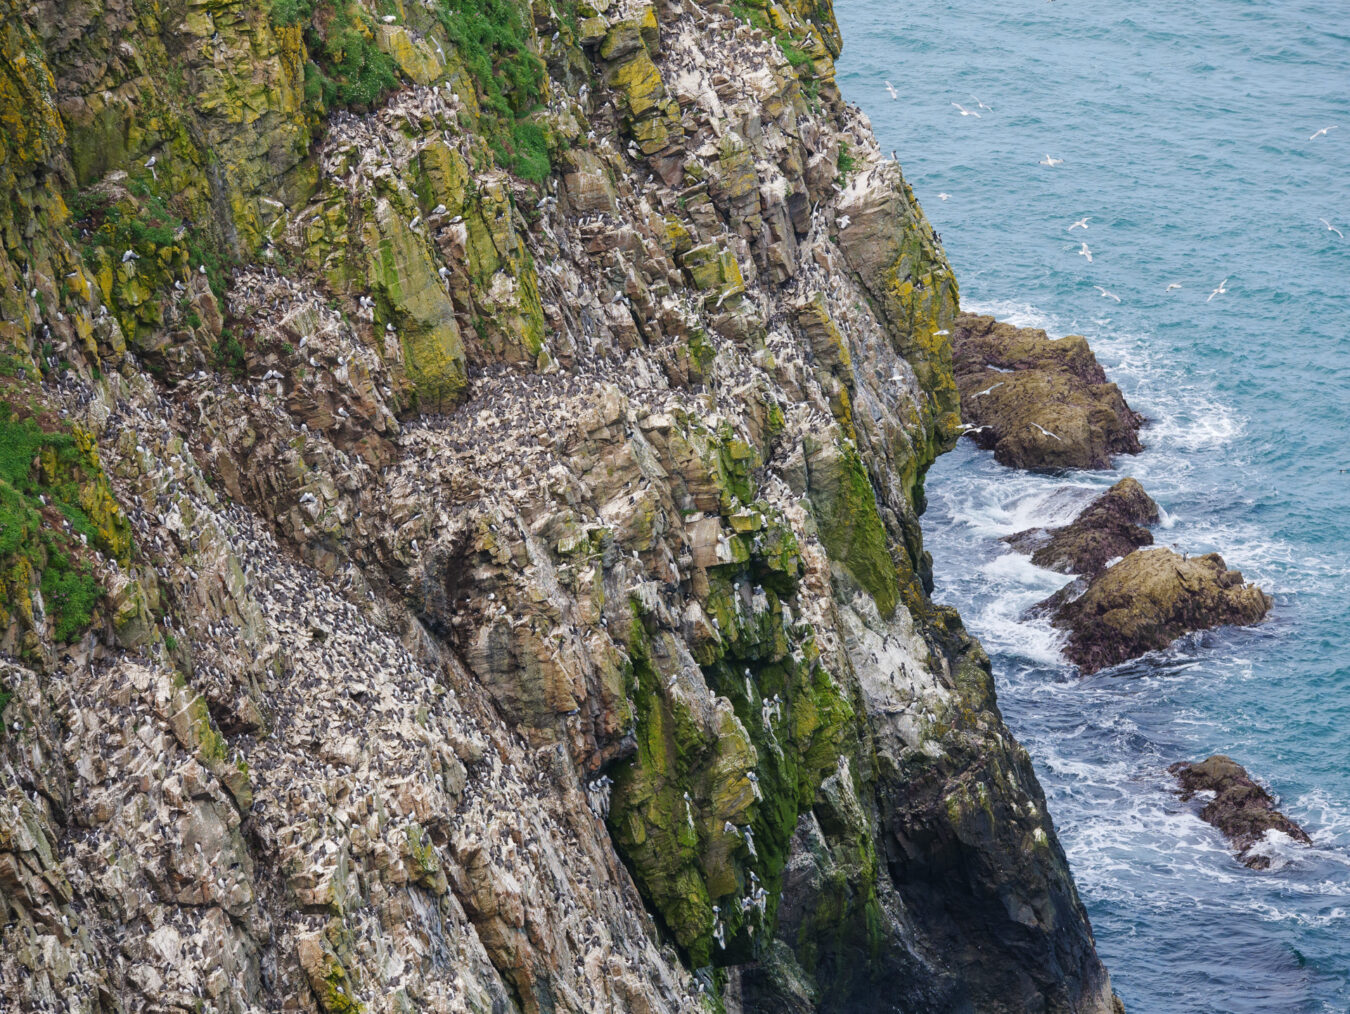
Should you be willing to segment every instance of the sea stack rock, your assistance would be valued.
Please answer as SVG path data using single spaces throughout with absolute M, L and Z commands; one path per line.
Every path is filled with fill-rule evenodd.
M 996 461 L 1012 467 L 1050 470 L 1067 468 L 1110 469 L 1114 455 L 1141 451 L 1138 432 L 1144 418 L 1130 408 L 1116 385 L 1109 382 L 1083 336 L 1050 339 L 1043 330 L 1016 327 L 987 316 L 961 314 L 952 326 L 953 354 L 963 419 L 970 428 L 967 433 L 981 448 L 994 450 Z
M 1137 550 L 1096 576 L 1082 595 L 1069 601 L 1048 601 L 1054 626 L 1069 631 L 1065 654 L 1086 675 L 1166 646 L 1185 633 L 1226 625 L 1243 625 L 1259 622 L 1273 602 L 1260 588 L 1245 582 L 1240 572 L 1228 569 L 1218 553 L 1188 559 L 1168 549 Z
M 1092 575 L 1104 569 L 1111 560 L 1124 557 L 1136 549 L 1153 544 L 1153 535 L 1142 525 L 1154 523 L 1160 518 L 1157 505 L 1134 478 L 1125 478 L 1096 498 L 1068 525 L 1053 529 L 1035 528 L 1008 537 L 1004 540 L 1017 551 L 1030 553 L 1032 562 L 1038 566 L 1068 574 Z
M 1300 842 L 1311 845 L 1311 839 L 1301 827 L 1277 809 L 1269 793 L 1253 781 L 1245 769 L 1226 755 L 1214 755 L 1201 762 L 1181 762 L 1171 765 L 1167 770 L 1179 780 L 1181 798 L 1189 801 L 1197 792 L 1208 791 L 1216 795 L 1200 811 L 1200 817 L 1222 831 L 1237 850 L 1240 861 L 1249 868 L 1264 869 L 1270 866 L 1270 856 L 1252 851 L 1270 829 L 1279 831 Z

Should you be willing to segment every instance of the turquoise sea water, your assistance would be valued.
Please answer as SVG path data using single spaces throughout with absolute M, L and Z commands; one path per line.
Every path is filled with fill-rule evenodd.
M 1039 476 L 1004 469 L 965 442 L 930 472 L 926 537 L 935 557 L 936 598 L 957 606 L 992 654 L 1005 718 L 1033 754 L 1107 965 L 1131 1013 L 1350 1011 L 1350 245 L 1318 219 L 1350 233 L 1350 6 L 1347 2 L 972 0 L 963 3 L 836 0 L 846 45 L 839 84 L 870 116 L 884 150 L 894 149 L 958 271 L 964 306 L 1058 333 L 1084 333 L 1133 406 L 1151 418 L 1142 455 L 1118 459 L 1118 472 Z M 1137 477 L 1167 512 L 1156 540 L 1195 553 L 1215 550 L 1275 595 L 1273 615 L 1261 627 L 1193 636 L 1161 655 L 1080 681 L 1061 660 L 1049 628 L 1020 620 L 1021 611 L 1062 583 L 1001 546 L 998 536 L 1072 515 L 1085 499 L 1125 473 Z M 1317 843 L 1314 849 L 1273 842 L 1274 868 L 1256 873 L 1237 864 L 1219 835 L 1174 796 L 1168 763 L 1228 752 L 1268 786 Z M 1090 215 L 1087 231 L 1066 227 Z M 1228 291 L 1206 300 L 1225 277 Z

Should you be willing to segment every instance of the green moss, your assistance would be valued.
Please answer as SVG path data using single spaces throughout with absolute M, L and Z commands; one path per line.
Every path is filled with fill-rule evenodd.
M 848 176 L 856 169 L 857 161 L 850 152 L 850 148 L 847 142 L 841 140 L 837 160 L 838 179 L 841 183 L 847 180 Z
M 246 375 L 246 351 L 243 345 L 239 340 L 229 329 L 225 329 L 212 348 L 213 356 L 217 367 L 228 372 L 241 379 Z
M 271 0 L 271 19 L 280 27 L 304 26 L 304 41 L 310 58 L 305 66 L 305 98 L 321 112 L 344 107 L 369 108 L 399 84 L 397 66 L 392 57 L 378 49 L 374 40 L 374 22 L 369 12 L 360 4 L 329 0 Z
M 821 540 L 833 560 L 840 564 L 871 596 L 883 617 L 892 615 L 898 602 L 900 575 L 877 507 L 875 494 L 863 462 L 851 444 L 820 448 L 808 455 L 810 499 L 818 524 Z
M 92 622 L 93 612 L 105 592 L 94 577 L 89 555 L 95 549 L 124 562 L 130 557 L 130 528 L 112 497 L 91 438 L 82 430 L 45 429 L 34 417 L 19 418 L 11 400 L 0 400 L 0 622 L 8 622 L 16 616 L 29 623 L 35 619 L 29 597 L 35 582 L 40 589 L 46 611 L 53 621 L 53 635 L 58 642 L 71 642 Z

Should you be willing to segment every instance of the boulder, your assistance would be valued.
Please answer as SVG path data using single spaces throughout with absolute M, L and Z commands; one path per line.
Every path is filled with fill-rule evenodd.
M 1137 435 L 1144 418 L 1129 407 L 1116 385 L 1109 382 L 1084 338 L 1074 335 L 1052 340 L 1040 329 L 1018 328 L 986 316 L 962 314 L 952 326 L 954 364 L 967 435 L 982 448 L 993 450 L 998 463 L 1028 469 L 1111 468 L 1113 455 L 1139 452 L 1142 448 Z
M 1068 525 L 1052 529 L 1036 528 L 1013 534 L 1004 540 L 1017 551 L 1029 554 L 1036 565 L 1067 574 L 1093 575 L 1104 569 L 1112 559 L 1125 557 L 1136 549 L 1153 544 L 1153 535 L 1141 525 L 1158 522 L 1158 506 L 1135 479 L 1126 477 L 1096 498 Z
M 1253 781 L 1245 769 L 1226 755 L 1215 755 L 1196 763 L 1181 762 L 1171 765 L 1167 770 L 1179 780 L 1181 798 L 1189 801 L 1197 792 L 1208 791 L 1216 795 L 1200 811 L 1201 818 L 1221 830 L 1237 850 L 1244 865 L 1254 869 L 1266 869 L 1270 864 L 1269 856 L 1251 851 L 1270 830 L 1277 830 L 1300 842 L 1311 845 L 1311 839 L 1301 827 L 1278 810 L 1270 794 Z
M 1053 626 L 1069 631 L 1065 654 L 1085 675 L 1164 647 L 1185 633 L 1221 626 L 1253 624 L 1263 618 L 1273 602 L 1260 588 L 1245 582 L 1240 572 L 1228 569 L 1218 553 L 1188 559 L 1167 549 L 1138 549 L 1094 577 L 1080 596 L 1070 599 L 1062 592 L 1043 603 L 1050 611 Z

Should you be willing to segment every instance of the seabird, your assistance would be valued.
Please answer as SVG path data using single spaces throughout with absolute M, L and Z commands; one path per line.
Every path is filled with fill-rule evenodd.
M 1183 287 L 1181 283 L 1174 282 L 1166 285 L 1165 291 L 1171 291 L 1175 289 L 1179 289 Z
M 1063 159 L 1058 159 L 1054 158 L 1047 153 L 1045 159 L 1038 163 L 1049 167 L 1053 167 L 1063 163 Z
M 999 382 L 984 390 L 976 393 L 971 396 L 972 398 L 986 395 L 995 389 L 1003 385 L 1004 382 Z
M 1071 231 L 1076 228 L 1082 228 L 1085 230 L 1089 228 L 1088 223 L 1091 216 L 1084 216 L 1070 225 L 1067 231 Z
M 1317 137 L 1327 135 L 1330 130 L 1336 129 L 1337 125 L 1330 125 L 1315 132 L 1309 139 L 1310 141 L 1316 139 Z
M 1117 303 L 1121 302 L 1121 298 L 1103 287 L 1099 285 L 1096 286 L 1104 298 L 1113 298 Z
M 966 109 L 958 103 L 952 102 L 951 104 L 959 110 L 962 116 L 973 116 L 980 119 L 980 115 L 978 112 L 972 111 Z
M 940 200 L 945 201 L 949 199 L 951 195 L 945 192 L 939 192 L 938 196 Z
M 1227 293 L 1226 284 L 1229 279 L 1225 278 L 1219 285 L 1207 298 L 1206 302 L 1210 301 L 1217 295 Z
M 898 99 L 898 93 L 897 91 L 888 79 L 885 83 L 885 87 L 889 94 L 892 100 Z
M 993 111 L 991 107 L 983 103 L 978 97 L 971 93 L 970 97 L 976 101 L 978 108 L 989 111 Z
M 1047 430 L 1032 420 L 1030 424 L 1040 431 L 1042 434 L 1053 438 L 1060 442 L 1063 442 L 1057 435 Z
M 1081 243 L 1080 249 L 1078 252 L 1080 256 L 1085 256 L 1088 262 L 1091 263 L 1093 259 L 1093 255 L 1085 241 Z
M 1337 228 L 1331 225 L 1331 223 L 1325 218 L 1318 219 L 1327 227 L 1328 231 L 1335 232 L 1341 239 L 1345 239 L 1343 233 Z

